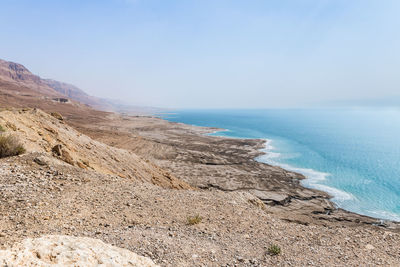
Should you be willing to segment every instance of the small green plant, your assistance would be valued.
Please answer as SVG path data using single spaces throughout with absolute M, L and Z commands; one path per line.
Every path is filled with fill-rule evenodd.
M 201 216 L 197 215 L 193 216 L 191 216 L 187 217 L 187 223 L 188 225 L 192 225 L 199 224 L 202 220 L 203 218 Z
M 19 155 L 24 153 L 26 151 L 22 144 L 21 144 L 15 136 L 9 135 L 0 135 L 0 158 Z
M 4 127 L 0 125 L 0 133 L 5 132 L 5 128 Z
M 271 245 L 268 249 L 268 253 L 272 255 L 279 255 L 281 253 L 281 249 L 278 245 L 275 244 Z

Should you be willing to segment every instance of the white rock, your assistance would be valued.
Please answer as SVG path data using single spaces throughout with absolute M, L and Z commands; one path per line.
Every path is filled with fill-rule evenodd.
M 368 244 L 364 247 L 368 250 L 373 250 L 375 247 L 370 244 Z
M 78 237 L 49 235 L 40 238 L 32 239 L 27 239 L 10 249 L 0 251 L 0 266 L 86 266 L 124 266 L 147 267 L 157 266 L 151 259 L 140 256 L 126 249 L 119 248 L 105 243 L 100 240 L 82 237 Z

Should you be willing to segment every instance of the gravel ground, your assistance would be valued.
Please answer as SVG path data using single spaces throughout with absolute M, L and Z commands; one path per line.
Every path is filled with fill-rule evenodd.
M 327 226 L 315 225 L 304 225 L 285 221 L 268 212 L 268 208 L 251 194 L 244 192 L 223 192 L 216 190 L 183 190 L 167 189 L 151 184 L 110 175 L 105 175 L 71 166 L 57 160 L 43 166 L 35 163 L 35 158 L 48 156 L 45 154 L 33 153 L 22 156 L 0 160 L 0 243 L 3 248 L 28 237 L 38 237 L 48 234 L 57 234 L 88 237 L 100 239 L 109 244 L 128 249 L 140 255 L 147 256 L 162 266 L 375 266 L 400 266 L 400 238 L 399 234 L 371 226 L 359 227 L 347 227 L 340 224 Z M 274 243 L 282 249 L 280 255 L 271 255 L 268 248 Z M 201 222 L 194 225 L 188 225 L 188 217 L 197 215 L 201 216 Z

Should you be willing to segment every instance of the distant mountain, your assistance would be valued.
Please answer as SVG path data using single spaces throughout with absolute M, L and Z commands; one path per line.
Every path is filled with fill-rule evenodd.
M 3 60 L 0 59 L 0 96 L 3 95 L 3 99 L 0 99 L 0 103 L 7 103 L 6 97 L 23 105 L 22 103 L 37 102 L 38 98 L 48 98 L 57 101 L 63 101 L 64 103 L 72 100 L 88 106 L 98 110 L 120 112 L 135 114 L 151 114 L 160 112 L 160 109 L 156 108 L 135 106 L 123 103 L 117 100 L 104 99 L 89 95 L 79 88 L 73 85 L 66 83 L 50 79 L 43 79 L 40 77 L 31 73 L 27 68 L 20 64 Z M 30 96 L 31 100 L 25 99 Z M 13 99 L 9 98 L 13 95 Z
M 88 95 L 87 93 L 75 86 L 70 84 L 57 81 L 50 79 L 42 79 L 43 82 L 54 90 L 68 98 L 90 106 L 96 109 L 107 111 L 115 111 L 115 108 L 104 100 L 103 99 Z
M 0 59 L 0 81 L 4 83 L 16 84 L 17 85 L 27 87 L 32 89 L 38 93 L 51 96 L 59 96 L 59 94 L 52 88 L 45 83 L 40 77 L 33 74 L 27 69 L 22 65 L 17 63 L 5 61 Z

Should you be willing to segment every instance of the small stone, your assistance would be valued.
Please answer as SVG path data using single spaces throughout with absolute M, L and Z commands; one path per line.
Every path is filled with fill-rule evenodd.
M 370 244 L 368 244 L 364 247 L 368 250 L 372 250 L 376 248 Z
M 43 156 L 39 156 L 41 157 L 36 157 L 33 161 L 38 164 L 42 166 L 44 166 L 48 164 L 46 160 Z

